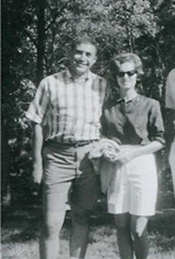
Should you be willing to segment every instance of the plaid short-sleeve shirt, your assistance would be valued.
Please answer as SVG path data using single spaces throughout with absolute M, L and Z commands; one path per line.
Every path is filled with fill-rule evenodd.
M 79 141 L 94 140 L 99 139 L 100 117 L 103 103 L 106 91 L 106 81 L 99 76 L 91 72 L 88 75 L 83 81 L 74 81 L 69 71 L 66 70 L 47 77 L 42 80 L 36 92 L 34 99 L 31 103 L 26 113 L 27 118 L 34 122 L 42 125 L 44 137 L 45 140 L 53 140 L 59 143 L 73 143 Z

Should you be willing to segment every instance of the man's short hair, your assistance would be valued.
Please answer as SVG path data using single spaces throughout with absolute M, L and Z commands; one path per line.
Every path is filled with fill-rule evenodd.
M 72 51 L 76 49 L 74 48 L 78 47 L 76 46 L 80 44 L 87 43 L 93 45 L 96 49 L 97 51 L 97 42 L 88 35 L 86 34 L 82 34 L 78 36 L 72 41 L 71 48 Z

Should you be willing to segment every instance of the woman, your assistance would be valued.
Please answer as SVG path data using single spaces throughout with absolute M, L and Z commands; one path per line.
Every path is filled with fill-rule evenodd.
M 138 85 L 140 85 L 140 78 L 143 73 L 141 60 L 137 55 L 130 53 L 116 55 L 112 62 L 112 72 L 115 76 L 116 82 L 115 88 L 119 94 L 119 98 L 114 100 L 111 99 L 106 102 L 102 117 L 102 135 L 120 144 L 121 150 L 116 159 L 116 163 L 117 167 L 115 175 L 111 182 L 112 187 L 108 189 L 108 212 L 114 215 L 115 223 L 117 230 L 117 234 L 120 257 L 123 259 L 132 259 L 135 253 L 136 259 L 145 259 L 148 255 L 148 248 L 147 225 L 149 217 L 155 214 L 155 209 L 157 193 L 157 174 L 154 153 L 163 148 L 164 142 L 163 136 L 164 134 L 164 128 L 159 104 L 157 101 L 139 94 L 138 91 Z

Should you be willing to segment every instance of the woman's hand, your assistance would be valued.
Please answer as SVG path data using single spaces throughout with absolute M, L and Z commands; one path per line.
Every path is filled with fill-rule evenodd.
M 132 150 L 126 150 L 122 151 L 119 153 L 118 154 L 117 160 L 116 161 L 121 163 L 122 165 L 125 164 L 126 164 L 132 160 L 136 157 L 136 153 L 135 150 L 131 149 Z

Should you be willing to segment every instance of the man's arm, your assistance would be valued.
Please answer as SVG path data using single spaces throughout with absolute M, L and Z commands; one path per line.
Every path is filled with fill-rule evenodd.
M 42 155 L 43 137 L 42 126 L 39 124 L 35 124 L 34 127 L 34 138 L 33 155 L 33 174 L 34 182 L 40 184 L 42 179 L 43 172 L 42 159 Z

